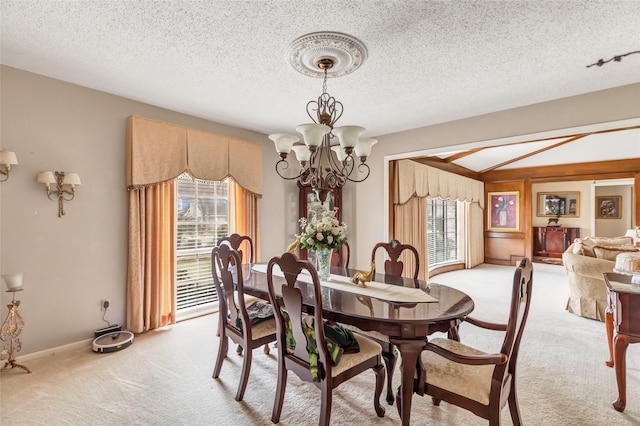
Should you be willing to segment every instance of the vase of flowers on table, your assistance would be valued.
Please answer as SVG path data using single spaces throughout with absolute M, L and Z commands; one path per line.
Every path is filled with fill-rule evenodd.
M 340 222 L 335 216 L 338 210 L 330 211 L 325 210 L 313 212 L 308 220 L 300 217 L 299 221 L 302 232 L 300 236 L 300 243 L 305 249 L 316 251 L 318 273 L 321 280 L 325 280 L 329 278 L 330 272 L 330 266 L 332 251 L 338 249 L 340 245 L 347 241 L 347 226 L 344 222 Z

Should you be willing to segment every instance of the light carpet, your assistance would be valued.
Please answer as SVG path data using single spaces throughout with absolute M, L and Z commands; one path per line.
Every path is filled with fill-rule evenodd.
M 16 368 L 0 373 L 0 423 L 4 425 L 269 425 L 277 373 L 275 349 L 270 355 L 264 355 L 261 348 L 254 351 L 252 370 L 244 402 L 234 401 L 242 360 L 232 347 L 218 380 L 211 377 L 219 340 L 216 336 L 217 315 L 209 315 L 179 323 L 170 327 L 136 336 L 133 345 L 121 351 L 108 354 L 95 354 L 89 347 L 58 352 L 53 355 L 24 362 L 33 371 L 30 375 Z M 562 266 L 535 263 L 532 303 L 528 324 L 524 334 L 518 368 L 518 393 L 524 425 L 640 425 L 640 345 L 630 345 L 627 355 L 627 407 L 624 413 L 617 413 L 610 405 L 617 395 L 614 370 L 605 366 L 604 362 L 608 357 L 604 324 L 568 313 L 564 310 L 568 289 L 566 274 Z M 457 271 L 435 276 L 433 281 L 462 289 L 474 299 L 476 306 L 473 316 L 492 321 L 503 321 L 507 318 L 513 267 L 482 265 L 469 271 Z M 372 402 L 374 375 L 368 372 L 337 388 L 333 395 L 332 425 L 370 424 L 395 425 L 400 423 L 396 409 L 382 402 L 388 411 L 383 419 L 375 415 Z M 318 388 L 290 374 L 280 425 L 316 425 L 320 404 Z M 486 421 L 444 402 L 438 407 L 432 405 L 430 398 L 414 396 L 411 425 L 487 425 Z M 462 341 L 489 351 L 498 351 L 502 336 L 500 332 L 480 331 L 467 323 L 461 326 Z M 507 406 L 502 412 L 502 424 L 512 425 Z M 393 383 L 398 384 L 399 376 L 396 368 Z

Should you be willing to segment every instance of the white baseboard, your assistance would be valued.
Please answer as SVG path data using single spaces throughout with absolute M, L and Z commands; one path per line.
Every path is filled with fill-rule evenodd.
M 91 344 L 94 339 L 89 339 L 81 341 L 61 346 L 52 348 L 37 352 L 30 353 L 16 358 L 16 362 L 20 363 L 31 360 L 35 359 L 54 355 L 58 352 L 68 351 L 82 347 L 86 347 L 91 349 Z

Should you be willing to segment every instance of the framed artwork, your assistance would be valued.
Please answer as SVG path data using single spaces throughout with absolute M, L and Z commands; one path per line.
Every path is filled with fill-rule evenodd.
M 596 219 L 621 219 L 621 210 L 622 196 L 596 196 L 595 199 L 596 214 L 595 215 Z
M 519 191 L 511 191 L 509 192 L 489 192 L 487 204 L 487 229 L 499 231 L 519 231 Z
M 546 216 L 553 217 L 557 217 L 561 216 L 568 217 L 579 217 L 579 210 L 580 192 L 551 192 L 549 193 L 537 193 L 537 216 L 542 217 Z

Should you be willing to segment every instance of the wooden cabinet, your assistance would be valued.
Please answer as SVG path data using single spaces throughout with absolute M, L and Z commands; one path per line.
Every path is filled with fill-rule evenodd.
M 538 257 L 544 257 L 561 258 L 563 253 L 576 238 L 579 238 L 579 228 L 559 227 L 534 227 L 533 238 L 533 252 L 534 260 Z

